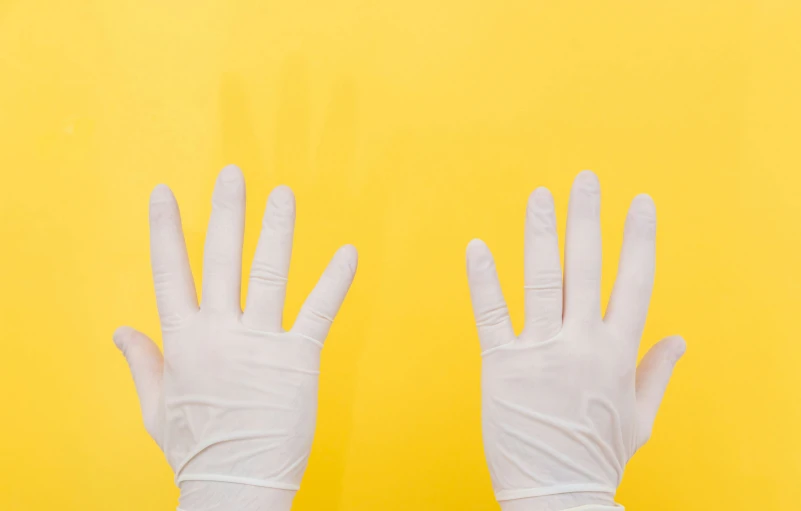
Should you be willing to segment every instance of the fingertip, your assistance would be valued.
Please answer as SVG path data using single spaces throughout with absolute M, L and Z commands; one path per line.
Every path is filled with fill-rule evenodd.
M 293 191 L 288 185 L 279 185 L 273 189 L 269 196 L 268 201 L 274 204 L 274 205 L 283 209 L 294 208 L 295 198 Z
M 345 264 L 352 274 L 355 274 L 358 264 L 358 252 L 355 246 L 351 244 L 346 244 L 338 249 L 335 258 L 339 259 L 344 264 Z
M 220 177 L 224 180 L 230 180 L 235 179 L 243 175 L 241 169 L 237 165 L 233 164 L 227 164 L 221 169 L 220 173 Z
M 673 336 L 669 337 L 671 345 L 671 349 L 674 356 L 676 362 L 683 357 L 686 352 L 687 348 L 687 344 L 685 340 L 682 336 L 678 335 Z
M 293 192 L 288 186 L 280 185 L 272 190 L 268 198 L 264 219 L 265 225 L 275 225 L 290 229 L 294 228 L 295 214 L 295 198 Z
M 170 188 L 165 184 L 158 184 L 152 191 L 150 197 L 150 203 L 155 204 L 168 202 L 172 202 L 174 200 L 174 196 Z
M 598 177 L 594 171 L 588 170 L 583 170 L 577 174 L 575 180 L 575 184 L 580 185 L 587 191 L 596 191 L 600 190 L 600 183 Z
M 232 188 L 239 188 L 243 186 L 244 182 L 244 176 L 242 170 L 237 166 L 233 164 L 228 164 L 220 172 L 218 178 L 219 183 Z
M 687 345 L 683 337 L 679 335 L 673 335 L 664 338 L 655 345 L 654 345 L 650 351 L 654 354 L 655 360 L 666 362 L 671 365 L 675 365 L 682 357 L 686 353 Z
M 490 249 L 483 240 L 477 238 L 470 241 L 468 244 L 466 252 L 467 268 L 468 274 L 472 274 L 493 266 L 494 262 Z
M 245 196 L 245 181 L 243 173 L 238 166 L 232 164 L 226 166 L 220 171 L 216 180 L 212 197 L 212 204 L 226 208 L 233 205 L 237 210 L 244 206 Z
M 342 254 L 348 256 L 346 257 L 358 258 L 358 251 L 356 247 L 352 244 L 346 244 L 342 246 L 337 250 Z
M 130 327 L 126 326 L 122 326 L 117 328 L 114 332 L 112 336 L 114 342 L 118 349 L 122 351 L 125 344 L 131 335 L 134 330 Z
M 648 194 L 638 194 L 632 201 L 628 211 L 625 226 L 625 230 L 626 236 L 631 236 L 631 240 L 644 240 L 653 243 L 656 238 L 656 225 L 657 221 L 655 205 L 653 200 Z M 650 263 L 654 263 L 652 255 Z
M 554 207 L 554 199 L 552 193 L 546 187 L 539 187 L 530 194 L 528 204 L 529 208 L 550 209 Z
M 655 216 L 655 204 L 653 199 L 649 194 L 642 193 L 635 196 L 631 203 L 630 210 L 632 213 L 636 213 L 644 215 Z
M 478 238 L 473 238 L 468 244 L 466 250 L 468 256 L 475 255 L 489 251 L 488 247 L 484 241 Z

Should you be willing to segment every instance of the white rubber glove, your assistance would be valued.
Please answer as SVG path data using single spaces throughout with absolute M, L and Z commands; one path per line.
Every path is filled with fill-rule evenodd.
M 482 350 L 482 414 L 484 445 L 495 494 L 504 511 L 621 509 L 613 500 L 627 462 L 648 439 L 674 365 L 686 350 L 682 337 L 669 337 L 654 346 L 636 368 L 638 349 L 652 289 L 655 264 L 655 206 L 648 195 L 636 196 L 629 211 L 617 279 L 606 315 L 602 319 L 600 297 L 601 261 L 600 188 L 596 175 L 586 170 L 577 176 L 570 197 L 565 254 L 564 293 L 553 201 L 550 191 L 540 187 L 530 196 L 525 237 L 525 326 L 520 336 L 515 336 L 490 251 L 481 240 L 473 240 L 467 248 L 467 271 Z
M 269 197 L 262 230 L 251 271 L 246 311 L 240 311 L 240 290 L 245 209 L 245 185 L 241 170 L 231 165 L 222 171 L 216 184 L 204 255 L 202 304 L 199 308 L 188 261 L 177 204 L 168 187 L 161 185 L 152 192 L 150 207 L 152 268 L 163 337 L 164 356 L 147 336 L 123 326 L 113 338 L 128 360 L 140 400 L 146 429 L 164 452 L 181 490 L 181 506 L 188 511 L 200 509 L 255 509 L 259 503 L 288 508 L 307 465 L 315 427 L 320 349 L 353 279 L 358 255 L 352 246 L 341 247 L 304 304 L 291 331 L 281 329 L 295 218 L 295 199 L 289 187 L 277 187 Z M 252 490 L 245 499 L 254 504 L 227 507 L 225 502 L 212 503 L 205 486 L 197 481 L 243 485 Z M 211 494 L 243 494 L 216 483 Z

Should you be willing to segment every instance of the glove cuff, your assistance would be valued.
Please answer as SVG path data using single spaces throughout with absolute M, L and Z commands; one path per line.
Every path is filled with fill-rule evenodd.
M 296 491 L 292 491 L 251 485 L 242 486 L 240 483 L 212 482 L 193 481 L 182 484 L 178 507 L 178 511 L 218 511 L 222 510 L 255 511 L 269 510 L 274 511 L 290 511 Z
M 624 507 L 619 505 L 610 506 L 602 505 L 586 505 L 564 510 L 565 511 L 624 511 Z
M 500 501 L 511 500 L 562 494 L 585 493 L 598 493 L 610 495 L 612 500 L 617 489 L 598 484 L 574 484 L 572 485 L 567 485 L 538 488 L 518 489 L 502 490 L 495 492 L 496 500 Z
M 614 497 L 616 491 L 599 485 L 565 485 L 565 486 L 498 492 L 501 511 L 622 511 L 624 508 L 616 503 Z

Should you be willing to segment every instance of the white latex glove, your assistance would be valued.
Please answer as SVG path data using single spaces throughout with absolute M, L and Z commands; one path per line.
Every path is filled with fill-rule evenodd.
M 295 200 L 289 187 L 276 187 L 268 200 L 261 233 L 251 271 L 246 310 L 240 308 L 240 292 L 245 206 L 245 183 L 240 169 L 230 165 L 220 173 L 213 195 L 213 206 L 204 251 L 202 303 L 199 308 L 188 261 L 177 204 L 171 191 L 161 184 L 152 193 L 150 207 L 152 269 L 163 338 L 164 358 L 155 344 L 143 334 L 124 326 L 115 332 L 114 341 L 127 358 L 140 400 L 145 427 L 166 455 L 181 491 L 181 507 L 187 511 L 214 509 L 288 509 L 307 465 L 315 427 L 320 349 L 353 279 L 357 264 L 356 249 L 346 245 L 338 251 L 307 299 L 290 331 L 282 330 L 282 317 L 294 230 Z
M 636 196 L 628 213 L 617 279 L 605 317 L 601 315 L 600 290 L 601 266 L 600 189 L 597 177 L 587 170 L 578 175 L 571 191 L 566 236 L 564 290 L 552 195 L 541 187 L 529 197 L 525 238 L 525 326 L 520 337 L 514 333 L 490 251 L 481 240 L 473 240 L 467 248 L 467 272 L 482 351 L 482 416 L 484 445 L 495 494 L 504 511 L 579 510 L 621 509 L 613 500 L 627 462 L 648 439 L 674 365 L 686 350 L 682 337 L 669 337 L 656 344 L 636 367 L 639 341 L 645 324 L 655 269 L 655 206 L 648 195 Z

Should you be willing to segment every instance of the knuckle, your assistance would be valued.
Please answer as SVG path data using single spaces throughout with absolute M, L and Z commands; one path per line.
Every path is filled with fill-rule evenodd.
M 182 317 L 175 313 L 164 314 L 160 315 L 160 319 L 161 327 L 164 332 L 179 330 L 183 325 L 186 319 Z
M 504 305 L 500 305 L 495 307 L 489 308 L 479 312 L 476 317 L 477 326 L 482 327 L 493 327 L 498 326 L 506 322 L 509 316 L 508 308 Z
M 302 307 L 302 311 L 306 317 L 307 317 L 318 323 L 333 323 L 333 318 L 327 314 L 323 312 L 320 308 L 314 305 L 305 305 Z
M 538 273 L 531 277 L 525 288 L 532 291 L 542 292 L 557 291 L 561 291 L 563 286 L 563 280 L 561 272 L 549 271 L 544 271 Z
M 287 279 L 281 272 L 266 262 L 254 262 L 251 269 L 250 280 L 253 283 L 257 283 L 263 286 L 270 287 L 280 287 L 285 286 Z
M 174 274 L 158 263 L 154 263 L 153 274 L 153 278 L 156 294 L 168 292 L 174 279 Z

